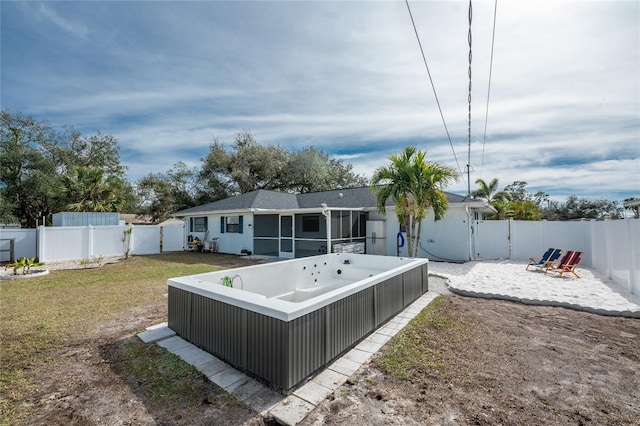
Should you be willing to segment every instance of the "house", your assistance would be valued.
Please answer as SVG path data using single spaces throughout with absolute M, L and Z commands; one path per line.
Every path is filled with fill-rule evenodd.
M 398 248 L 405 235 L 401 233 L 393 202 L 389 200 L 385 215 L 377 212 L 376 199 L 369 186 L 309 193 L 297 194 L 265 190 L 257 190 L 177 212 L 174 216 L 184 220 L 187 238 L 203 241 L 216 241 L 219 252 L 230 253 L 247 253 L 288 258 L 310 256 L 327 252 L 350 251 L 389 255 L 406 255 L 406 247 Z M 473 220 L 483 220 L 485 214 L 496 212 L 488 203 L 446 192 L 449 208 L 443 220 L 435 222 L 432 211 L 423 223 L 420 257 L 450 260 L 473 260 L 474 246 Z

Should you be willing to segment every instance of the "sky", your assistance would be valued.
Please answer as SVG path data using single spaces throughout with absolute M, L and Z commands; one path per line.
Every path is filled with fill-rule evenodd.
M 452 193 L 467 194 L 466 164 L 471 164 L 471 190 L 477 178 L 499 180 L 501 188 L 515 181 L 526 181 L 529 192 L 543 191 L 559 202 L 571 195 L 593 199 L 621 200 L 640 195 L 640 1 L 498 1 L 472 1 L 472 51 L 471 142 L 468 135 L 469 47 L 469 3 L 465 1 L 408 1 L 433 83 L 432 88 L 405 1 L 331 1 L 177 2 L 171 1 L 1 2 L 0 101 L 2 109 L 48 120 L 55 126 L 71 125 L 87 136 L 100 131 L 118 138 L 122 160 L 133 183 L 148 173 L 166 172 L 179 160 L 197 169 L 215 138 L 231 146 L 238 131 L 250 130 L 260 144 L 276 144 L 295 151 L 311 145 L 353 166 L 355 172 L 370 178 L 374 170 L 389 163 L 388 157 L 410 145 L 426 151 L 428 159 L 461 171 L 465 178 L 447 188 Z M 492 67 L 491 62 L 494 10 L 496 15 Z

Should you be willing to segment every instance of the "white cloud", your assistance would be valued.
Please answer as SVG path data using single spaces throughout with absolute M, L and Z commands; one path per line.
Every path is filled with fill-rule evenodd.
M 39 10 L 44 17 L 63 30 L 75 36 L 82 38 L 86 38 L 89 32 L 87 27 L 81 23 L 72 21 L 61 16 L 55 11 L 52 4 L 42 3 L 39 6 Z
M 404 2 L 100 2 L 3 6 L 2 106 L 48 118 L 56 124 L 71 124 L 89 133 L 99 130 L 113 134 L 121 141 L 132 180 L 150 171 L 163 171 L 179 160 L 197 163 L 215 136 L 231 143 L 236 132 L 249 128 L 261 143 L 277 143 L 297 150 L 310 144 L 353 164 L 356 172 L 370 176 L 374 169 L 386 163 L 386 155 L 410 143 L 428 151 L 429 158 L 457 168 L 421 58 Z M 521 180 L 550 193 L 575 189 L 575 194 L 640 194 L 639 180 L 630 178 L 638 169 L 640 144 L 640 3 L 607 1 L 499 2 L 486 145 L 481 160 L 494 2 L 473 2 L 472 177 L 499 178 L 502 185 Z M 411 7 L 461 169 L 467 162 L 467 2 L 411 2 Z M 34 8 L 58 27 L 82 39 L 82 47 L 29 24 L 29 8 Z M 466 193 L 465 181 L 451 188 Z M 29 50 L 19 43 L 29 36 Z

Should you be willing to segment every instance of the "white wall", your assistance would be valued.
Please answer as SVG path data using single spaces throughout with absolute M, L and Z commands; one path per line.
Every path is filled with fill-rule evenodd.
M 421 247 L 419 257 L 424 257 L 434 259 L 465 261 L 469 260 L 470 245 L 469 238 L 469 226 L 467 213 L 464 207 L 449 207 L 444 218 L 438 221 L 434 221 L 433 211 L 430 211 L 422 226 L 422 230 L 420 242 Z
M 17 260 L 23 257 L 31 258 L 36 256 L 36 229 L 0 229 L 0 239 L 14 239 L 14 260 Z M 10 261 L 10 252 L 2 252 L 0 256 L 0 261 L 5 262 Z M 9 249 L 10 241 L 2 241 L 2 249 Z
M 207 236 L 207 240 L 211 240 L 217 238 L 219 252 L 224 253 L 239 254 L 244 248 L 253 252 L 253 214 L 243 213 L 243 227 L 243 233 L 220 233 L 220 217 L 223 215 L 214 215 L 208 216 L 208 224 L 209 232 Z M 191 232 L 192 235 L 196 236 L 200 239 L 204 239 L 204 233 Z
M 439 221 L 434 221 L 433 211 L 429 213 L 422 226 L 419 256 L 426 258 L 446 260 L 465 261 L 469 260 L 469 237 L 467 213 L 464 207 L 450 207 L 443 219 Z M 399 222 L 394 210 L 388 210 L 386 216 L 374 211 L 369 213 L 369 220 L 386 220 L 386 255 L 395 256 L 397 252 L 397 235 L 399 228 Z M 405 241 L 405 246 L 399 250 L 401 256 L 407 256 L 407 245 Z

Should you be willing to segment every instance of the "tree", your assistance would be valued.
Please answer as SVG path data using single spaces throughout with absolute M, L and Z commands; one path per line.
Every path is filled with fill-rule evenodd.
M 635 197 L 625 198 L 623 206 L 625 210 L 631 213 L 634 218 L 638 219 L 640 216 L 640 207 L 636 206 L 634 202 L 640 201 L 640 198 Z
M 150 215 L 155 224 L 167 218 L 174 212 L 203 204 L 198 202 L 200 187 L 197 177 L 198 173 L 182 162 L 178 162 L 166 173 L 152 173 L 144 177 L 137 182 L 138 213 Z
M 285 184 L 288 190 L 295 192 L 303 193 L 353 187 L 364 186 L 367 184 L 367 179 L 354 173 L 351 165 L 344 165 L 341 160 L 331 158 L 325 153 L 313 147 L 306 147 L 302 151 L 292 154 L 288 163 L 287 171 L 288 172 Z
M 105 177 L 104 171 L 96 168 L 80 167 L 74 167 L 58 178 L 58 184 L 57 191 L 54 197 L 60 210 L 66 210 L 80 212 L 118 212 L 125 202 L 123 195 L 122 181 L 114 176 Z
M 566 221 L 567 220 L 590 219 L 601 219 L 606 217 L 615 219 L 623 217 L 623 211 L 616 201 L 602 200 L 591 200 L 570 195 L 564 203 L 554 203 L 547 216 L 552 216 L 554 220 Z
M 62 208 L 77 203 L 73 208 L 83 210 L 88 209 L 91 203 L 82 197 L 63 200 L 65 194 L 69 196 L 74 192 L 67 188 L 59 188 L 64 177 L 70 179 L 69 183 L 91 178 L 100 173 L 103 187 L 108 183 L 109 191 L 114 192 L 118 188 L 118 197 L 123 201 L 118 203 L 106 202 L 106 197 L 94 204 L 97 209 L 107 208 L 105 204 L 124 206 L 132 204 L 130 197 L 132 193 L 130 186 L 124 176 L 125 167 L 121 166 L 117 141 L 113 136 L 101 134 L 85 137 L 69 127 L 66 132 L 58 132 L 45 120 L 39 121 L 20 113 L 12 114 L 3 109 L 0 121 L 0 146 L 1 183 L 0 188 L 2 215 L 18 218 L 23 227 L 35 227 L 42 216 L 48 216 Z M 80 187 L 75 187 L 76 195 Z
M 396 214 L 401 224 L 406 226 L 408 253 L 409 257 L 418 257 L 419 251 L 422 222 L 430 210 L 433 210 L 435 221 L 443 218 L 448 208 L 447 198 L 442 189 L 459 178 L 457 173 L 453 168 L 426 161 L 426 153 L 408 145 L 400 155 L 392 154 L 388 157 L 392 164 L 376 169 L 372 179 L 372 189 L 376 195 L 377 207 L 382 214 L 386 213 L 386 203 L 390 197 L 395 203 Z
M 479 178 L 474 182 L 479 185 L 479 188 L 470 194 L 475 198 L 479 198 L 484 200 L 490 203 L 493 201 L 494 194 L 497 192 L 499 183 L 498 179 L 494 178 L 487 184 L 483 179 Z
M 13 115 L 3 110 L 0 114 L 0 177 L 1 181 L 0 192 L 3 198 L 3 207 L 6 215 L 18 218 L 22 227 L 35 227 L 40 218 L 51 213 L 49 198 L 53 191 L 56 170 L 54 162 L 44 157 L 38 148 L 46 140 L 58 137 L 47 121 L 38 121 L 29 116 L 25 116 L 19 113 Z
M 201 193 L 212 201 L 223 198 L 235 192 L 244 193 L 259 189 L 276 190 L 294 192 L 309 192 L 366 185 L 366 179 L 352 172 L 352 165 L 344 165 L 341 160 L 333 159 L 326 154 L 312 147 L 308 147 L 299 152 L 294 152 L 278 146 L 264 146 L 258 143 L 250 132 L 245 131 L 237 134 L 235 142 L 229 150 L 217 138 L 210 146 L 210 152 L 202 160 L 203 164 L 199 176 L 206 184 Z

